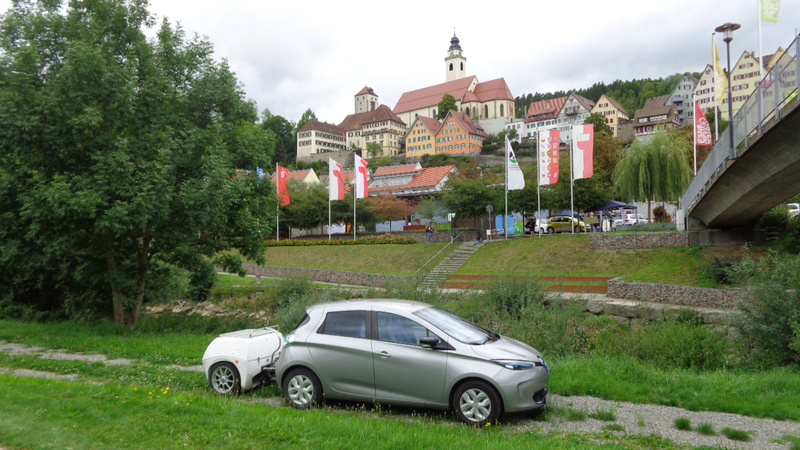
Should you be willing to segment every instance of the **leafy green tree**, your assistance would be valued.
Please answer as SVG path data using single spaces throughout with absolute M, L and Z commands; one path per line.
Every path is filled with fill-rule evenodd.
M 372 141 L 368 143 L 367 142 L 366 151 L 370 158 L 374 158 L 383 155 L 383 148 L 381 144 L 376 141 Z
M 271 184 L 252 177 L 236 177 L 236 165 L 266 165 L 272 157 L 272 144 L 266 133 L 255 125 L 257 113 L 226 64 L 214 62 L 212 45 L 198 37 L 187 41 L 182 28 L 163 22 L 151 41 L 142 30 L 153 25 L 144 0 L 98 0 L 68 3 L 54 0 L 45 2 L 17 2 L 0 20 L 0 168 L 0 287 L 4 300 L 77 316 L 96 311 L 113 314 L 115 324 L 134 328 L 143 304 L 180 271 L 191 274 L 193 294 L 202 298 L 213 282 L 214 262 L 228 270 L 241 271 L 241 260 L 219 253 L 236 247 L 241 255 L 261 262 L 275 209 L 275 192 Z
M 442 210 L 440 206 L 439 201 L 434 197 L 426 197 L 419 202 L 416 208 L 415 214 L 429 221 L 433 220 L 436 216 L 442 214 Z
M 501 213 L 504 203 L 503 197 L 504 193 L 501 189 L 492 189 L 485 180 L 479 180 L 454 177 L 448 183 L 450 189 L 442 192 L 442 201 L 449 212 L 455 213 L 456 217 L 463 218 L 473 218 L 473 226 L 477 228 L 478 226 L 477 218 L 487 217 L 489 215 L 486 210 L 487 205 L 491 205 L 494 210 L 493 214 Z
M 279 115 L 273 115 L 267 108 L 262 114 L 263 120 L 261 125 L 263 129 L 271 131 L 275 137 L 275 162 L 284 166 L 290 166 L 295 164 L 297 150 L 295 128 L 291 122 Z
M 689 161 L 692 143 L 687 134 L 679 131 L 667 132 L 657 132 L 647 141 L 636 141 L 627 148 L 619 160 L 613 176 L 615 185 L 618 191 L 626 201 L 648 201 L 648 212 L 651 211 L 651 202 L 655 200 L 660 201 L 677 201 L 687 188 L 691 180 L 692 170 Z
M 309 108 L 302 115 L 296 126 L 296 132 L 303 128 L 306 123 L 311 120 L 318 120 L 314 112 Z
M 606 117 L 598 113 L 594 113 L 589 115 L 589 117 L 585 119 L 584 124 L 593 124 L 596 134 L 602 133 L 609 136 L 613 136 L 613 132 L 606 122 Z
M 406 200 L 392 195 L 380 195 L 370 198 L 370 208 L 374 216 L 377 221 L 390 221 L 390 232 L 391 230 L 391 221 L 395 220 L 404 219 L 412 215 L 414 207 Z
M 457 111 L 457 105 L 456 100 L 454 96 L 448 93 L 445 93 L 442 98 L 438 105 L 438 111 L 436 117 L 437 120 L 442 121 L 447 115 L 450 110 Z
M 281 226 L 285 225 L 291 227 L 306 230 L 316 228 L 328 223 L 328 193 L 326 187 L 323 183 L 307 183 L 297 180 L 289 180 L 288 185 L 291 200 L 291 204 L 282 208 Z

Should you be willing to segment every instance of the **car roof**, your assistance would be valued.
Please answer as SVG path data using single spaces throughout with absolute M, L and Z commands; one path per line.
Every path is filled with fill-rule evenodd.
M 362 299 L 344 300 L 317 304 L 307 308 L 307 313 L 318 310 L 329 311 L 366 310 L 376 309 L 391 312 L 404 313 L 412 313 L 419 310 L 431 307 L 431 305 L 426 303 L 408 300 L 398 299 L 388 299 L 379 298 L 375 299 Z

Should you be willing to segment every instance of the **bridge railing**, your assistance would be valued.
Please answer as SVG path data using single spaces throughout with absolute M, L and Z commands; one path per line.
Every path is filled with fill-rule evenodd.
M 798 78 L 800 74 L 800 58 L 798 58 L 800 42 L 798 35 L 782 54 L 777 53 L 772 57 L 777 59 L 772 68 L 757 85 L 756 88 L 733 118 L 733 123 L 728 125 L 734 127 L 734 145 L 731 145 L 730 129 L 721 131 L 717 142 L 697 173 L 690 186 L 684 194 L 680 206 L 687 214 L 702 197 L 708 189 L 725 169 L 730 166 L 737 157 L 748 148 L 751 142 L 762 134 L 764 124 L 773 119 L 780 120 L 781 108 L 798 95 Z

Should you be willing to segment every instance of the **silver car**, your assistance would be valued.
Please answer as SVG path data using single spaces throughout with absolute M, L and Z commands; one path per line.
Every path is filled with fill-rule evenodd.
M 289 404 L 300 409 L 310 408 L 325 398 L 453 410 L 461 421 L 478 426 L 494 422 L 502 413 L 535 410 L 545 406 L 548 396 L 549 368 L 537 350 L 523 343 L 481 328 L 456 315 L 425 303 L 388 299 L 375 299 L 318 304 L 311 307 L 295 329 L 285 336 L 282 354 L 276 365 L 276 378 Z

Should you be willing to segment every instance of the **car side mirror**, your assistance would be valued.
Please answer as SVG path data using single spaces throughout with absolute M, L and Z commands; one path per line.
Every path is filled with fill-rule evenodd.
M 423 348 L 428 348 L 432 349 L 436 347 L 439 343 L 439 339 L 437 337 L 429 336 L 425 336 L 427 337 L 422 337 L 420 340 L 420 346 Z

